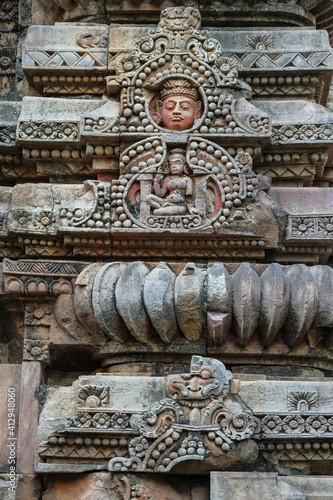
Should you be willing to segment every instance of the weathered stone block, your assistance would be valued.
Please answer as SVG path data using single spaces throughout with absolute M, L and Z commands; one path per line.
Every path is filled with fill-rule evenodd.
M 23 56 L 22 67 L 28 77 L 40 74 L 49 75 L 57 72 L 61 75 L 76 72 L 76 74 L 87 74 L 87 72 L 98 74 L 105 72 L 107 68 L 108 25 L 101 25 L 90 27 L 68 23 L 56 23 L 55 26 L 31 26 L 28 30 L 27 36 L 23 48 Z
M 33 474 L 34 470 L 34 456 L 36 441 L 36 437 L 38 421 L 38 398 L 37 394 L 41 383 L 41 363 L 34 361 L 30 362 L 23 362 L 22 369 L 20 393 L 20 404 L 19 408 L 20 416 L 17 446 L 18 451 L 17 460 L 17 471 L 20 473 Z
M 289 485 L 287 481 L 277 477 L 277 474 L 251 473 L 221 473 L 213 472 L 211 475 L 211 500 L 233 500 L 236 498 L 240 500 L 256 500 L 258 497 L 264 500 L 306 500 L 306 495 L 293 486 Z

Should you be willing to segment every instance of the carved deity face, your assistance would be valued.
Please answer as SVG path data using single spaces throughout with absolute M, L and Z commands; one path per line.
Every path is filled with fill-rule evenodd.
M 170 377 L 168 388 L 170 392 L 178 395 L 179 399 L 188 400 L 205 400 L 219 388 L 219 383 L 207 369 L 200 374 L 193 376 L 189 374 L 178 375 Z
M 182 156 L 178 154 L 173 154 L 175 155 L 170 155 L 169 160 L 169 165 L 170 171 L 172 175 L 180 175 L 184 172 L 185 160 Z
M 162 118 L 163 125 L 166 129 L 178 131 L 189 129 L 193 126 L 195 119 L 197 119 L 201 107 L 201 103 L 183 95 L 173 95 L 157 103 L 157 109 Z
M 203 358 L 199 356 L 193 356 L 191 366 L 191 374 L 173 375 L 166 377 L 166 388 L 167 394 L 175 399 L 183 400 L 202 401 L 212 398 L 220 397 L 228 392 L 231 374 L 220 361 L 209 358 Z

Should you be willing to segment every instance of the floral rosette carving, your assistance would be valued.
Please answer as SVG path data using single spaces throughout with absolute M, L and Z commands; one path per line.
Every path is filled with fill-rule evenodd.
M 315 230 L 314 227 L 314 218 L 308 217 L 297 217 L 292 219 L 292 233 L 293 235 L 304 236 L 309 236 L 314 235 Z
M 86 412 L 82 413 L 78 413 L 77 417 L 70 417 L 67 422 L 66 425 L 68 427 L 80 427 L 87 428 L 91 427 L 92 423 L 92 415 Z
M 296 416 L 288 416 L 283 419 L 282 428 L 284 433 L 290 434 L 293 433 L 300 433 L 304 432 L 305 427 L 305 423 L 304 419 L 300 416 L 298 415 L 294 415 Z
M 290 143 L 293 142 L 308 142 L 310 139 L 312 143 L 316 141 L 323 142 L 330 141 L 332 137 L 333 133 L 333 128 L 332 124 L 329 123 L 325 124 L 287 125 L 277 126 L 273 128 L 273 143 L 286 142 Z
M 77 139 L 78 133 L 78 125 L 75 123 L 44 122 L 41 123 L 33 122 L 22 122 L 19 127 L 19 139 L 32 139 L 37 140 L 41 139 L 58 140 L 63 140 L 72 141 Z
M 11 126 L 0 126 L 0 143 L 7 145 L 13 145 L 15 144 L 16 136 L 16 131 L 15 127 Z
M 107 428 L 110 426 L 110 417 L 108 414 L 104 413 L 95 413 L 92 420 L 92 426 L 96 428 L 106 429 Z
M 106 407 L 108 400 L 108 390 L 105 386 L 93 385 L 90 384 L 81 388 L 78 393 L 78 406 L 81 407 L 95 408 L 102 407 Z
M 275 415 L 266 415 L 260 419 L 258 418 L 258 424 L 256 434 L 262 434 L 263 438 L 269 435 L 283 436 L 287 434 L 290 435 L 311 435 L 322 436 L 326 434 L 333 434 L 333 417 L 319 414 L 311 415 L 301 414 L 303 415 L 294 415 L 283 416 Z
M 333 234 L 333 217 L 322 217 L 322 218 L 318 220 L 318 232 L 320 235 L 329 236 L 327 235 L 332 236 Z
M 333 428 L 328 422 L 326 418 L 322 415 L 314 415 L 309 417 L 308 417 L 305 422 L 305 431 L 307 432 L 319 434 L 327 432 L 327 431 L 332 432 Z
M 43 341 L 26 339 L 24 342 L 24 346 L 23 361 L 38 361 L 46 365 L 49 360 L 49 344 L 47 341 Z
M 129 427 L 130 425 L 130 416 L 124 413 L 118 412 L 112 415 L 110 420 L 110 424 L 112 428 L 117 429 L 124 429 Z
M 277 415 L 268 415 L 263 418 L 263 419 L 261 423 L 261 431 L 265 434 L 278 434 L 282 429 L 282 419 Z

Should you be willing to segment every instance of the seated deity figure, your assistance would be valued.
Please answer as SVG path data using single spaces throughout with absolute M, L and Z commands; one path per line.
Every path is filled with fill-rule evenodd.
M 171 175 L 156 174 L 153 183 L 154 194 L 147 195 L 146 202 L 150 204 L 153 209 L 153 215 L 184 215 L 188 213 L 193 213 L 193 208 L 190 204 L 193 191 L 193 182 L 191 178 L 185 175 L 186 159 L 183 150 L 172 150 L 169 157 L 168 166 Z
M 156 111 L 153 117 L 154 121 L 166 129 L 176 131 L 182 131 L 192 128 L 196 120 L 200 119 L 201 109 L 201 102 L 199 98 L 199 94 L 197 89 L 192 87 L 191 83 L 184 79 L 171 79 L 165 82 L 164 86 L 159 95 L 160 99 L 156 104 Z

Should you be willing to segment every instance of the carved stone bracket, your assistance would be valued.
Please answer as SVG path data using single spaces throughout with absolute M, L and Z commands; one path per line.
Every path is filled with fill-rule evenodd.
M 73 289 L 73 281 L 86 266 L 86 264 L 79 262 L 67 262 L 35 261 L 23 260 L 15 262 L 4 258 L 3 271 L 5 278 L 5 289 L 9 296 L 20 297 L 29 297 L 34 298 L 38 296 L 47 296 L 56 297 L 62 294 L 70 294 Z
M 50 394 L 43 411 L 49 417 L 57 403 L 65 397 L 76 401 L 76 411 L 72 404 L 63 406 L 63 411 L 47 424 L 41 418 L 40 433 L 43 437 L 37 448 L 42 462 L 37 466 L 40 472 L 75 472 L 109 468 L 113 472 L 188 473 L 209 472 L 213 470 L 238 470 L 246 464 L 255 464 L 258 457 L 258 448 L 265 459 L 279 461 L 281 465 L 297 460 L 303 466 L 319 459 L 332 460 L 333 424 L 331 408 L 332 389 L 331 382 L 252 379 L 234 378 L 221 362 L 215 359 L 193 355 L 189 373 L 169 375 L 165 377 L 121 376 L 103 374 L 81 377 L 68 391 Z M 276 412 L 268 411 L 273 406 Z
M 190 374 L 170 375 L 164 379 L 166 397 L 153 403 L 144 412 L 115 411 L 108 401 L 105 385 L 90 384 L 81 386 L 78 393 L 79 412 L 74 416 L 68 418 L 64 427 L 60 427 L 58 432 L 48 438 L 48 443 L 41 443 L 39 452 L 42 457 L 51 457 L 56 449 L 62 449 L 69 439 L 74 438 L 73 444 L 78 444 L 78 435 L 85 434 L 84 443 L 89 440 L 99 448 L 102 443 L 107 440 L 112 449 L 109 471 L 169 472 L 184 462 L 203 461 L 212 453 L 221 464 L 225 454 L 234 449 L 236 443 L 248 440 L 254 432 L 255 424 L 250 413 L 241 411 L 235 414 L 224 405 L 224 399 L 229 393 L 229 382 L 231 374 L 220 361 L 195 355 L 192 359 Z M 128 448 L 118 452 L 117 446 L 123 447 L 128 442 Z M 107 455 L 104 451 L 100 456 L 105 459 Z

